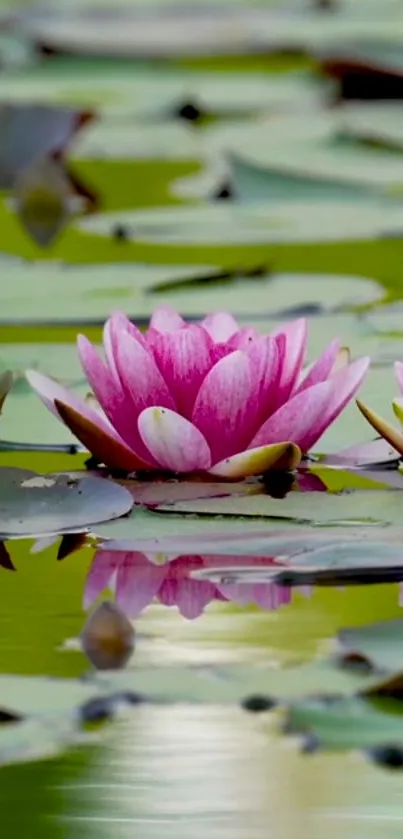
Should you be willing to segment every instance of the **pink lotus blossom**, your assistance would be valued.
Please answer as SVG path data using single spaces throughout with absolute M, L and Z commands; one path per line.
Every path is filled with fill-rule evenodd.
M 220 478 L 235 479 L 260 474 L 271 468 L 296 468 L 303 453 L 308 452 L 355 394 L 367 371 L 370 359 L 364 358 L 350 363 L 338 340 L 333 340 L 320 357 L 307 371 L 303 371 L 307 342 L 307 322 L 300 319 L 269 335 L 260 335 L 253 329 L 240 327 L 230 313 L 211 314 L 199 324 L 187 324 L 177 312 L 162 307 L 153 314 L 148 331 L 144 335 L 120 312 L 113 314 L 104 327 L 104 360 L 85 336 L 78 336 L 78 351 L 83 368 L 96 400 L 95 407 L 80 400 L 61 385 L 33 370 L 27 372 L 28 380 L 50 410 L 69 427 L 87 449 L 106 467 L 127 471 L 167 471 L 179 474 L 206 472 Z
M 274 609 L 291 602 L 291 590 L 273 583 L 235 584 L 228 583 L 218 584 L 205 580 L 194 579 L 191 575 L 194 571 L 205 568 L 232 569 L 237 566 L 265 567 L 276 566 L 276 561 L 266 557 L 222 557 L 189 555 L 173 558 L 164 564 L 155 564 L 152 556 L 139 552 L 128 552 L 100 550 L 95 554 L 87 577 L 84 596 L 84 607 L 89 608 L 99 595 L 108 587 L 114 589 L 117 605 L 130 617 L 135 618 L 155 599 L 167 606 L 176 606 L 186 619 L 196 619 L 211 601 L 217 600 L 232 601 L 242 605 L 253 603 L 264 609 Z

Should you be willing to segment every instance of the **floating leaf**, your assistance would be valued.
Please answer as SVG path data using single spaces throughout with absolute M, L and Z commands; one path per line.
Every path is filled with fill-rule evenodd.
M 216 515 L 234 517 L 240 516 L 275 519 L 285 519 L 322 525 L 342 523 L 354 525 L 360 522 L 371 524 L 401 524 L 401 506 L 403 498 L 399 490 L 383 490 L 371 489 L 349 491 L 342 493 L 305 493 L 291 492 L 284 498 L 279 499 L 261 495 L 255 495 L 199 499 L 176 502 L 170 505 L 160 505 L 157 509 L 166 513 L 184 513 L 208 516 Z
M 126 211 L 98 214 L 77 221 L 78 228 L 93 235 L 108 236 L 114 225 L 121 224 L 126 227 L 130 235 L 143 242 L 199 245 L 257 244 L 291 242 L 327 242 L 359 240 L 378 238 L 392 230 L 403 230 L 403 209 L 394 203 L 366 202 L 357 213 L 356 201 L 336 203 L 312 201 L 308 213 L 304 212 L 304 206 L 301 202 L 283 201 L 254 204 L 201 206 L 158 208 L 139 211 Z
M 109 480 L 87 476 L 84 472 L 82 478 L 72 478 L 67 474 L 43 475 L 15 468 L 0 467 L 0 532 L 3 539 L 68 532 L 75 530 L 88 530 L 90 525 L 126 514 L 131 508 L 133 503 L 130 492 Z

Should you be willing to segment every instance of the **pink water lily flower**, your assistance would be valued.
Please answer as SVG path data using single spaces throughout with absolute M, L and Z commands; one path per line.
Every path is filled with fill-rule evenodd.
M 78 351 L 81 363 L 96 400 L 95 406 L 83 402 L 59 384 L 33 370 L 27 372 L 28 381 L 55 416 L 62 420 L 90 452 L 110 469 L 132 471 L 167 471 L 180 474 L 205 472 L 220 478 L 234 479 L 260 474 L 271 468 L 293 468 L 298 465 L 302 453 L 308 452 L 355 394 L 367 371 L 370 359 L 364 358 L 350 363 L 338 340 L 333 340 L 320 357 L 307 371 L 303 371 L 307 342 L 307 322 L 302 318 L 268 335 L 259 335 L 255 329 L 241 327 L 229 313 L 211 314 L 199 324 L 187 324 L 179 314 L 168 308 L 160 308 L 153 315 L 145 335 L 120 312 L 113 314 L 104 327 L 104 360 L 86 337 L 78 336 Z
M 152 555 L 134 551 L 130 552 L 99 550 L 94 556 L 86 581 L 84 596 L 84 608 L 88 608 L 107 587 L 114 590 L 117 605 L 131 618 L 137 617 L 154 599 L 166 606 L 176 606 L 184 618 L 194 619 L 201 615 L 207 605 L 214 600 L 233 601 L 242 606 L 253 603 L 264 609 L 274 609 L 291 602 L 291 589 L 271 583 L 241 584 L 217 584 L 205 579 L 196 579 L 191 576 L 194 571 L 211 568 L 227 569 L 238 566 L 265 567 L 276 566 L 275 561 L 265 557 L 221 557 L 189 555 L 172 558 L 163 564 L 156 564 Z
M 394 452 L 403 456 L 403 431 L 396 428 L 361 401 L 357 400 L 356 404 L 363 415 L 372 427 L 385 442 L 383 449 L 383 460 L 390 460 Z M 403 425 L 403 362 L 395 362 L 395 374 L 401 395 L 392 401 L 392 405 L 394 413 L 399 422 Z M 379 441 L 377 441 L 378 448 L 383 444 Z M 392 452 L 387 448 L 392 446 Z

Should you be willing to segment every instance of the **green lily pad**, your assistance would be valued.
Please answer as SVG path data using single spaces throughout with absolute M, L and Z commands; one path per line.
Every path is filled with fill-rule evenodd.
M 65 475 L 40 475 L 36 473 L 9 467 L 0 467 L 0 539 L 21 538 L 33 535 L 48 535 L 65 532 L 88 530 L 90 525 L 124 515 L 131 509 L 133 503 L 130 493 L 124 488 L 108 480 L 89 476 L 84 473 L 82 479 Z
M 159 208 L 142 211 L 125 211 L 92 215 L 76 221 L 77 228 L 92 235 L 109 236 L 113 227 L 118 224 L 123 225 L 127 230 L 129 237 L 144 242 L 202 245 L 218 244 L 304 242 L 326 242 L 359 240 L 377 238 L 393 230 L 403 230 L 403 209 L 392 202 L 368 202 L 357 211 L 356 201 L 334 203 L 328 201 L 312 202 L 308 214 L 301 202 L 285 201 L 238 205 L 219 205 Z
M 379 525 L 391 524 L 398 526 L 401 522 L 401 508 L 403 497 L 400 490 L 356 490 L 339 494 L 319 492 L 311 492 L 305 493 L 291 492 L 285 498 L 279 499 L 261 495 L 255 495 L 200 499 L 185 501 L 179 501 L 174 504 L 158 507 L 168 515 L 170 510 L 176 515 L 185 513 L 202 515 L 239 516 L 275 519 L 285 519 L 301 522 L 310 522 L 316 525 L 341 524 L 345 526 L 358 524 Z
M 403 157 L 387 149 L 372 148 L 356 142 L 346 134 L 346 128 L 349 124 L 349 112 L 341 111 L 315 112 L 308 121 L 305 114 L 292 114 L 261 124 L 254 122 L 247 141 L 243 137 L 234 135 L 234 143 L 226 147 L 232 154 L 235 178 L 238 172 L 245 194 L 250 180 L 252 195 L 259 169 L 268 186 L 276 173 L 281 185 L 281 176 L 291 179 L 311 179 L 311 188 L 316 181 L 318 188 L 321 180 L 329 186 L 329 199 L 336 188 L 337 181 L 346 188 L 359 187 L 356 197 L 365 195 L 365 186 L 369 193 L 371 189 L 386 190 L 395 189 L 397 184 L 403 182 Z
M 306 50 L 355 38 L 396 39 L 396 26 L 387 14 L 379 19 L 379 14 L 330 15 L 318 14 L 314 9 L 290 14 L 261 3 L 252 5 L 226 3 L 215 5 L 213 15 L 207 15 L 203 5 L 158 3 L 157 10 L 141 5 L 141 15 L 130 14 L 126 6 L 121 7 L 121 14 L 115 7 L 106 16 L 82 13 L 78 16 L 70 6 L 63 16 L 47 14 L 26 20 L 23 31 L 35 44 L 48 46 L 54 51 L 69 55 L 81 55 L 108 56 L 121 59 L 129 57 L 158 58 L 193 56 L 234 55 L 260 51 Z
M 364 183 L 351 183 L 345 178 L 334 178 L 322 175 L 316 176 L 315 171 L 292 171 L 288 171 L 286 167 L 282 169 L 275 165 L 265 168 L 237 154 L 230 154 L 228 162 L 231 182 L 237 199 L 241 201 L 289 200 L 294 201 L 301 200 L 307 202 L 324 200 L 340 202 L 356 201 L 361 203 L 373 199 L 376 193 L 374 188 Z
M 82 136 L 75 145 L 75 157 L 81 160 L 128 159 L 144 159 L 186 160 L 197 159 L 200 148 L 200 138 L 188 126 L 173 120 L 163 120 L 145 124 L 118 122 L 112 117 L 105 117 L 102 121 L 89 128 Z
M 346 132 L 350 133 L 354 137 L 365 142 L 370 142 L 395 149 L 403 149 L 403 116 L 400 102 L 369 102 L 349 103 L 343 106 L 342 117 Z
M 0 290 L 0 323 L 22 322 L 102 323 L 114 309 L 122 308 L 134 319 L 150 317 L 155 308 L 168 302 L 185 316 L 203 317 L 211 310 L 220 310 L 228 308 L 228 285 L 231 289 L 231 312 L 242 317 L 262 317 L 265 312 L 271 318 L 284 310 L 284 317 L 306 312 L 314 314 L 374 302 L 383 297 L 383 290 L 375 281 L 361 277 L 313 274 L 264 274 L 250 278 L 239 276 L 226 275 L 211 266 L 154 266 L 126 263 L 93 265 L 76 267 L 60 263 L 12 264 L 9 270 L 10 281 Z
M 186 102 L 191 102 L 205 114 L 225 116 L 263 111 L 277 112 L 292 107 L 304 108 L 317 102 L 317 89 L 308 75 L 292 73 L 272 75 L 268 84 L 266 73 L 246 72 L 234 72 L 227 74 L 210 71 L 188 71 L 166 66 L 161 74 L 158 67 L 123 61 L 115 62 L 87 58 L 57 59 L 53 61 L 51 74 L 40 63 L 28 71 L 10 72 L 0 80 L 0 98 L 24 101 L 94 107 L 103 116 L 116 120 L 116 126 L 132 125 L 141 127 L 140 120 L 145 121 L 173 117 Z
M 223 277 L 221 272 L 212 266 L 182 266 L 147 265 L 126 263 L 77 266 L 56 262 L 11 263 L 9 270 L 10 281 L 0 290 L 0 322 L 21 322 L 21 318 L 25 321 L 62 323 L 103 323 L 114 309 L 121 308 L 134 318 L 141 316 L 149 317 L 156 306 L 153 300 L 148 301 L 147 294 L 155 288 L 166 304 L 164 289 L 174 283 L 180 288 L 181 284 L 202 283 L 203 295 L 210 279 Z M 376 299 L 380 294 L 380 288 L 371 280 L 361 289 L 359 282 L 355 282 L 355 289 L 345 289 L 345 299 L 363 301 Z M 329 290 L 336 296 L 335 281 Z M 67 352 L 62 347 L 61 353 Z

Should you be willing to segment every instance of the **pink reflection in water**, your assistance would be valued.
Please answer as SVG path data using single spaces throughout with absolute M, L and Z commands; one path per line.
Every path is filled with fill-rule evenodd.
M 214 600 L 231 601 L 240 605 L 255 604 L 264 609 L 275 609 L 290 602 L 292 594 L 290 589 L 271 583 L 218 583 L 193 578 L 192 573 L 204 569 L 232 570 L 237 567 L 274 567 L 282 565 L 272 557 L 233 557 L 186 555 L 173 558 L 163 564 L 157 564 L 155 555 L 138 552 L 128 552 L 99 550 L 95 555 L 87 577 L 84 595 L 84 605 L 87 609 L 107 587 L 114 589 L 116 602 L 127 615 L 134 618 L 155 599 L 166 606 L 176 606 L 185 618 L 194 619 L 201 615 L 207 605 Z

